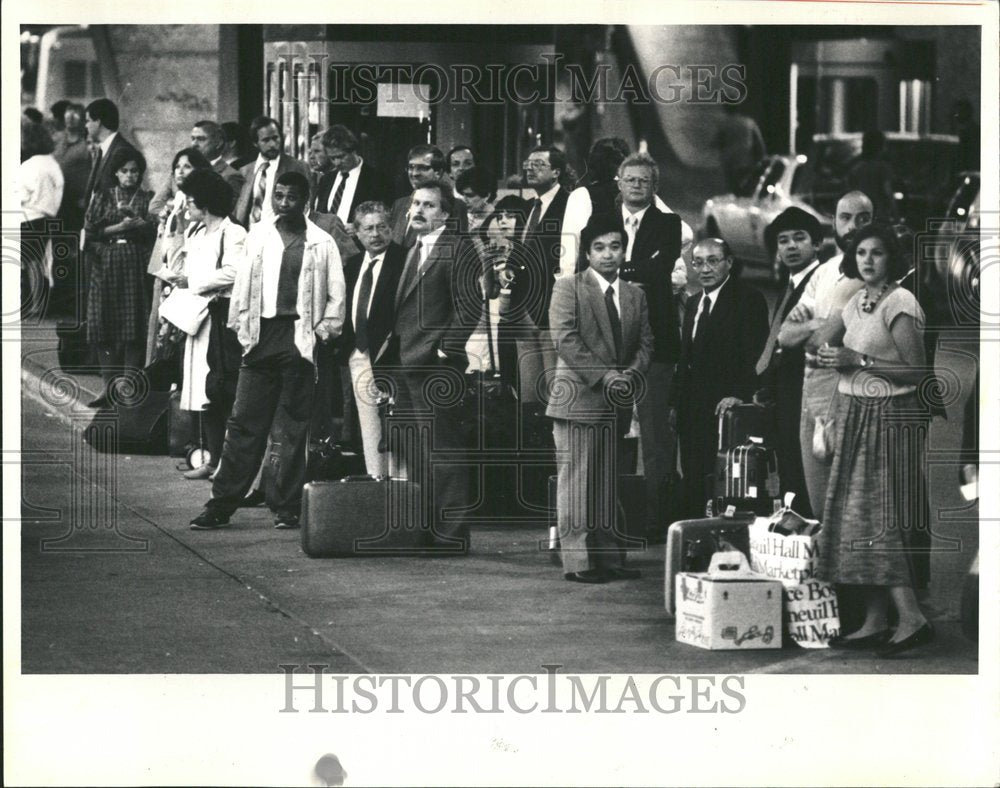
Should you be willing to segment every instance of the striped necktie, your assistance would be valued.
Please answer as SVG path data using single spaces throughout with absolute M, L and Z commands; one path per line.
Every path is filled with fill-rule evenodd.
M 266 190 L 267 180 L 267 172 L 270 162 L 265 160 L 258 171 L 258 177 L 254 192 L 252 209 L 251 214 L 251 223 L 260 222 Z

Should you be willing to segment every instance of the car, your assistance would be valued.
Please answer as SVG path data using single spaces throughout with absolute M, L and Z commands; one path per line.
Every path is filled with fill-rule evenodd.
M 931 281 L 932 292 L 939 293 L 941 302 L 937 319 L 949 325 L 977 328 L 980 320 L 979 282 L 980 274 L 980 172 L 961 172 L 954 184 L 944 219 L 931 235 L 934 240 L 930 245 L 932 262 Z
M 803 197 L 800 185 L 804 180 L 808 158 L 804 155 L 770 155 L 761 160 L 736 194 L 727 194 L 710 198 L 702 208 L 701 237 L 720 237 L 728 242 L 734 255 L 745 267 L 763 269 L 776 282 L 782 277 L 782 267 L 776 257 L 768 253 L 764 241 L 764 230 L 781 212 L 790 207 L 796 206 L 816 217 L 823 227 L 828 246 L 832 244 L 833 232 L 832 210 L 826 213 L 819 211 Z

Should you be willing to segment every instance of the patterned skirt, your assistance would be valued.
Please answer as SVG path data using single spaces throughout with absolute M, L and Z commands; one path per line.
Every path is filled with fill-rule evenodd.
M 146 338 L 146 321 L 149 307 L 144 284 L 145 272 L 150 252 L 148 244 L 128 242 L 124 243 L 105 243 L 95 246 L 87 305 L 87 325 L 88 341 L 95 343 L 144 342 Z
M 926 408 L 914 393 L 875 399 L 860 398 L 836 393 L 834 405 L 837 421 L 836 445 L 823 514 L 818 577 L 835 583 L 857 585 L 927 587 L 930 569 L 930 517 L 925 470 L 926 442 L 930 422 Z

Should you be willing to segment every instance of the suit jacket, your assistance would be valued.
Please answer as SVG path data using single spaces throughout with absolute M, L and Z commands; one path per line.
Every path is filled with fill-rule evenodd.
M 106 154 L 102 156 L 101 162 L 96 170 L 92 168 L 88 178 L 84 196 L 84 212 L 88 208 L 95 192 L 116 185 L 115 174 L 111 169 L 111 162 L 119 155 L 119 151 L 124 150 L 137 151 L 134 145 L 130 142 L 119 132 L 112 141 Z
M 412 199 L 412 193 L 396 199 L 391 208 L 390 223 L 392 227 L 392 240 L 402 246 L 409 246 L 406 236 L 406 232 L 408 225 L 408 212 Z M 454 209 L 453 214 L 448 221 L 449 231 L 463 235 L 467 234 L 469 228 L 467 209 L 464 202 L 456 198 L 454 202 Z
M 692 429 L 714 421 L 714 410 L 720 399 L 731 396 L 750 402 L 757 387 L 758 379 L 755 369 L 768 335 L 768 308 L 762 293 L 731 277 L 721 289 L 706 324 L 692 341 L 695 320 L 699 311 L 702 293 L 693 294 L 687 301 L 683 330 L 681 354 L 671 388 L 670 404 L 678 409 L 678 431 L 690 434 Z
M 552 290 L 555 277 L 559 270 L 560 250 L 562 243 L 562 225 L 570 192 L 560 186 L 541 219 L 538 230 L 523 239 L 532 254 L 536 255 L 541 267 L 547 274 L 544 280 L 545 294 L 542 326 L 548 326 L 549 309 L 552 297 Z
M 409 272 L 407 267 L 417 262 L 408 256 L 396 292 L 393 336 L 386 362 L 425 371 L 446 363 L 460 369 L 464 373 L 467 366 L 465 346 L 481 317 L 482 303 L 478 289 L 480 266 L 479 258 L 470 242 L 450 229 L 446 229 L 432 248 L 421 275 Z M 447 355 L 447 362 L 439 356 L 439 350 Z
M 244 175 L 227 163 L 224 159 L 220 158 L 213 166 L 213 170 L 223 178 L 233 191 L 234 200 L 241 194 L 245 181 Z
M 378 279 L 371 297 L 368 319 L 369 354 L 374 367 L 386 362 L 387 350 L 394 324 L 396 291 L 406 258 L 406 250 L 391 242 L 384 254 Z M 346 365 L 355 348 L 354 318 L 356 309 L 353 299 L 357 282 L 362 270 L 365 256 L 364 251 L 349 258 L 343 266 L 346 285 L 346 311 L 343 331 L 337 353 L 338 362 Z
M 349 221 L 353 221 L 356 207 L 365 201 L 376 200 L 386 202 L 390 201 L 391 191 L 383 174 L 366 162 L 362 162 L 357 185 L 350 208 Z M 323 175 L 318 182 L 312 205 L 313 213 L 322 214 L 327 213 L 327 207 L 331 193 L 340 175 L 340 170 L 334 170 Z
M 651 204 L 645 212 L 638 228 L 631 253 L 631 259 L 623 265 L 619 275 L 624 279 L 641 287 L 646 295 L 650 313 L 650 321 L 654 337 L 654 361 L 673 364 L 679 359 L 681 342 L 679 317 L 676 303 L 673 298 L 671 278 L 675 261 L 680 254 L 681 244 L 681 221 L 679 216 L 662 212 Z M 616 201 L 617 216 L 621 214 L 621 198 Z
M 253 200 L 253 192 L 255 177 L 256 158 L 239 170 L 244 180 L 234 211 L 234 218 L 236 222 L 248 229 Z M 277 168 L 275 178 L 287 171 L 298 171 L 310 180 L 310 172 L 307 164 L 283 153 L 277 159 Z
M 553 290 L 549 321 L 557 355 L 557 363 L 546 414 L 553 418 L 580 421 L 596 420 L 614 412 L 614 405 L 604 392 L 603 379 L 608 371 L 619 367 L 632 369 L 642 375 L 648 370 L 653 350 L 653 338 L 645 293 L 634 285 L 621 281 L 619 296 L 623 346 L 623 363 L 619 365 L 615 349 L 614 337 L 603 293 L 593 272 L 585 271 L 556 281 Z

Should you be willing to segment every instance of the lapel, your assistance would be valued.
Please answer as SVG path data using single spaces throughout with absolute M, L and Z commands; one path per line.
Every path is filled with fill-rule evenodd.
M 709 315 L 703 338 L 700 334 L 696 339 L 699 346 L 709 342 L 713 341 L 734 310 L 736 283 L 731 275 L 729 280 L 722 286 Z
M 397 307 L 403 303 L 416 288 L 422 278 L 427 276 L 436 263 L 450 252 L 454 255 L 454 247 L 458 240 L 458 236 L 446 229 L 435 241 L 420 273 L 416 272 L 417 260 L 413 261 L 413 270 L 412 275 L 407 275 L 405 269 L 397 296 Z

